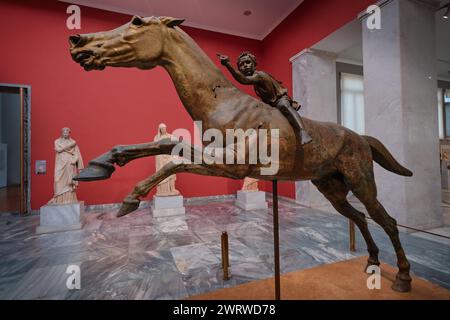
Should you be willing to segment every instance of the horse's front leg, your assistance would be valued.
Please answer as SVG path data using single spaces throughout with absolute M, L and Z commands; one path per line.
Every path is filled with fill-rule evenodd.
M 244 175 L 236 175 L 223 169 L 223 166 L 202 164 L 180 163 L 176 163 L 172 161 L 167 164 L 153 175 L 146 179 L 139 182 L 128 196 L 124 200 L 119 212 L 117 213 L 117 217 L 123 216 L 138 209 L 140 202 L 140 198 L 147 196 L 150 191 L 162 181 L 174 174 L 183 172 L 211 176 L 221 176 L 236 179 L 242 179 Z
M 191 150 L 191 154 L 198 155 L 198 151 L 193 147 L 183 142 L 175 141 L 169 139 L 165 139 L 159 141 L 133 145 L 119 145 L 100 156 L 90 161 L 88 167 L 82 170 L 78 176 L 74 178 L 74 180 L 83 181 L 90 181 L 108 179 L 115 170 L 114 164 L 122 166 L 133 160 L 140 158 L 145 157 L 163 154 L 171 154 L 173 148 L 179 144 L 182 144 L 184 150 Z
M 205 174 L 208 172 L 202 165 L 194 164 L 185 164 L 183 163 L 177 164 L 173 162 L 170 162 L 165 165 L 161 169 L 151 176 L 137 183 L 131 193 L 125 198 L 119 211 L 117 214 L 117 217 L 121 217 L 138 209 L 140 202 L 140 198 L 147 196 L 150 191 L 161 182 L 170 176 L 179 172 L 201 172 Z

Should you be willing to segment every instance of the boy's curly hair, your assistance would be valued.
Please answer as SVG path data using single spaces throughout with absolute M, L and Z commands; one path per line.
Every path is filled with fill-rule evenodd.
M 237 65 L 239 68 L 239 63 L 242 58 L 246 56 L 248 56 L 253 62 L 256 68 L 257 62 L 256 58 L 254 54 L 248 51 L 245 51 L 241 53 L 238 57 L 237 61 Z

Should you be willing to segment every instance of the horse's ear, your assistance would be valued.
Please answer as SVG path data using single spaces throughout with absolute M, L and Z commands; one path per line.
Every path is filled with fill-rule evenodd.
M 171 28 L 175 27 L 181 24 L 186 20 L 184 19 L 179 19 L 171 17 L 160 17 L 160 20 L 167 26 Z

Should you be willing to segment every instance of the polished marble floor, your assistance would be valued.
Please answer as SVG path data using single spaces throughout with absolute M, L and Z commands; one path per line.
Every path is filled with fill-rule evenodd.
M 21 217 L 10 214 L 0 215 L 0 299 L 178 299 L 273 276 L 273 265 L 272 218 L 270 209 L 246 212 L 235 207 L 231 199 L 215 202 L 194 202 L 186 206 L 186 218 L 154 219 L 146 208 L 119 219 L 111 219 L 112 212 L 99 212 L 86 214 L 87 223 L 82 230 L 40 235 L 35 235 L 34 230 L 38 223 L 38 216 Z M 282 200 L 280 204 L 280 214 L 281 268 L 283 273 L 347 259 L 366 254 L 362 237 L 357 232 L 357 252 L 351 253 L 348 249 L 348 221 L 327 208 L 313 209 L 302 207 L 291 202 Z M 401 238 L 415 275 L 450 289 L 450 245 L 401 233 Z M 379 227 L 371 224 L 372 234 L 380 249 L 380 259 L 395 266 L 396 260 L 389 239 Z M 220 237 L 222 231 L 228 231 L 230 242 L 231 281 L 222 281 Z M 81 273 L 81 290 L 67 290 L 66 281 L 69 276 L 66 272 L 68 265 L 79 265 Z

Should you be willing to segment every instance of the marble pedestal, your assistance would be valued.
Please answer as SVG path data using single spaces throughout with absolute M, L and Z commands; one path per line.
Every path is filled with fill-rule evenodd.
M 42 206 L 40 209 L 40 225 L 36 229 L 36 233 L 40 234 L 45 233 L 59 232 L 63 231 L 74 230 L 78 230 L 82 228 L 83 222 L 84 206 L 84 202 L 76 202 L 78 203 L 64 204 L 54 204 Z
M 183 204 L 183 196 L 179 195 L 177 196 L 165 196 L 163 197 L 159 196 L 155 196 L 151 206 L 153 217 L 159 218 L 162 217 L 185 215 L 185 208 Z
M 243 191 L 241 190 L 237 192 L 237 199 L 235 203 L 235 205 L 242 209 L 246 210 L 250 210 L 267 209 L 268 207 L 265 196 L 265 192 L 261 191 Z

